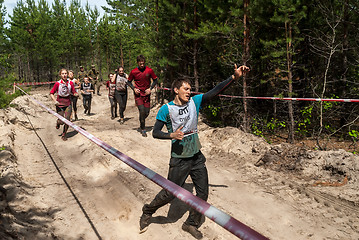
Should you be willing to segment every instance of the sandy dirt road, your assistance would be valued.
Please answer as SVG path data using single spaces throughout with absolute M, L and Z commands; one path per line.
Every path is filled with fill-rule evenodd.
M 67 141 L 61 141 L 60 130 L 55 129 L 55 118 L 24 96 L 14 100 L 15 107 L 0 112 L 1 140 L 0 144 L 7 149 L 0 151 L 1 185 L 6 191 L 6 206 L 1 218 L 5 230 L 1 238 L 8 239 L 178 239 L 194 239 L 180 229 L 188 214 L 188 207 L 177 199 L 154 214 L 149 230 L 139 235 L 139 219 L 143 204 L 149 202 L 161 188 L 70 128 Z M 200 121 L 200 138 L 207 161 L 210 183 L 210 192 L 208 202 L 264 235 L 272 239 L 359 239 L 359 192 L 358 181 L 359 157 L 343 151 L 317 152 L 298 149 L 287 145 L 271 146 L 261 139 L 231 127 L 219 129 L 212 128 Z M 138 131 L 138 112 L 131 93 L 125 114 L 126 122 L 122 125 L 116 120 L 110 120 L 109 102 L 106 95 L 93 97 L 93 115 L 85 116 L 79 99 L 79 120 L 75 124 L 163 176 L 167 176 L 171 142 L 150 137 L 143 138 Z M 200 228 L 204 235 L 204 239 L 238 239 L 208 218 Z M 48 106 L 52 104 L 48 95 L 48 89 L 40 88 L 31 92 L 33 96 Z M 150 134 L 159 107 L 155 105 L 146 123 Z M 315 181 L 335 182 L 340 183 L 346 175 L 348 183 L 339 186 L 323 185 L 314 186 Z M 289 156 L 297 162 L 294 169 L 288 167 Z M 195 191 L 189 178 L 184 188 Z

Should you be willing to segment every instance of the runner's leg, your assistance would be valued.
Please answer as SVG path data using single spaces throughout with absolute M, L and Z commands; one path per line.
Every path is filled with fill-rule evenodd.
M 141 130 L 145 130 L 145 122 L 146 110 L 144 106 L 145 105 L 138 105 L 139 115 L 140 126 Z
M 127 93 L 123 94 L 121 94 L 120 97 L 121 101 L 120 99 L 119 106 L 119 110 L 120 118 L 123 119 L 124 117 L 124 112 L 126 108 L 127 102 Z
M 85 110 L 84 113 L 86 113 L 88 109 L 87 102 L 87 96 L 83 95 L 83 106 Z
M 193 162 L 186 159 L 174 158 L 172 157 L 170 161 L 170 166 L 168 176 L 168 180 L 169 180 L 182 187 L 189 174 L 192 166 L 191 162 Z M 149 204 L 145 204 L 142 209 L 143 213 L 146 214 L 151 215 L 156 212 L 156 210 L 170 202 L 175 198 L 173 195 L 166 190 L 162 189 L 155 197 L 151 203 Z
M 115 105 L 115 101 L 114 103 L 115 99 L 111 97 L 109 97 L 110 104 L 111 116 L 112 120 L 115 116 L 115 111 L 114 113 Z
M 208 174 L 207 169 L 205 165 L 206 160 L 204 156 L 200 151 L 199 154 L 196 154 L 195 157 L 193 164 L 192 170 L 190 171 L 190 175 L 196 190 L 196 196 L 204 200 L 205 202 L 206 200 L 207 202 L 209 189 L 208 184 Z M 192 207 L 189 212 L 189 215 L 185 223 L 189 225 L 195 226 L 197 228 L 199 227 L 201 220 L 202 216 L 203 215 L 194 209 Z
M 75 116 L 75 120 L 78 120 L 77 113 L 77 105 L 78 97 L 74 97 L 73 106 L 73 111 Z
M 92 96 L 89 96 L 88 101 L 88 114 L 89 116 L 91 112 L 91 108 Z

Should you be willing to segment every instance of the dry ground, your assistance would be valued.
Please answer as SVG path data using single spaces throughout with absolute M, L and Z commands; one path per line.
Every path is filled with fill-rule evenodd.
M 180 228 L 188 213 L 188 207 L 177 199 L 157 212 L 147 232 L 139 234 L 138 222 L 143 204 L 150 201 L 161 188 L 70 128 L 68 142 L 60 139 L 60 130 L 55 129 L 55 118 L 23 95 L 12 102 L 18 106 L 0 111 L 0 213 L 0 239 L 149 239 L 194 239 Z M 269 145 L 262 139 L 233 128 L 211 128 L 200 121 L 200 138 L 207 161 L 210 181 L 210 193 L 208 202 L 271 239 L 359 239 L 359 173 L 359 158 L 343 150 L 322 152 L 309 150 L 287 144 Z M 131 93 L 126 114 L 126 122 L 122 126 L 117 120 L 110 120 L 109 103 L 106 95 L 93 97 L 93 115 L 85 116 L 79 99 L 79 120 L 75 123 L 120 151 L 140 162 L 163 176 L 167 175 L 170 152 L 170 142 L 149 137 L 144 139 L 138 131 L 138 112 Z M 237 238 L 207 218 L 200 229 L 204 234 L 204 239 L 220 240 Z M 34 97 L 52 108 L 47 88 L 39 88 L 31 92 Z M 159 106 L 154 106 L 146 124 L 150 133 Z M 193 186 L 189 178 L 185 188 L 193 192 Z

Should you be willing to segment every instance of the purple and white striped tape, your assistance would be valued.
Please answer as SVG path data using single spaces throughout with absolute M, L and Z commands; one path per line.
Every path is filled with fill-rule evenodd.
M 264 240 L 269 238 L 262 235 L 229 215 L 218 209 L 179 186 L 163 177 L 145 166 L 119 151 L 78 126 L 69 121 L 52 110 L 39 101 L 29 95 L 20 88 L 15 86 L 27 95 L 35 102 L 52 114 L 84 136 L 122 161 L 152 181 L 168 191 L 180 200 L 212 220 L 236 236 L 244 240 Z

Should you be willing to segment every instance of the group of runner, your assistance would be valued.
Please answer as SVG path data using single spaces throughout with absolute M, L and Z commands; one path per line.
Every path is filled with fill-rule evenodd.
M 196 191 L 196 196 L 207 202 L 209 189 L 207 168 L 205 163 L 206 159 L 200 150 L 201 146 L 198 135 L 198 117 L 200 108 L 215 97 L 233 82 L 243 76 L 249 69 L 248 67 L 235 65 L 234 70 L 234 74 L 208 92 L 191 97 L 191 82 L 187 79 L 181 79 L 175 80 L 172 84 L 172 91 L 174 95 L 174 100 L 162 106 L 158 112 L 152 134 L 154 138 L 171 140 L 171 156 L 169 164 L 168 180 L 169 180 L 182 187 L 190 175 Z M 120 66 L 115 74 L 109 73 L 109 80 L 106 85 L 109 91 L 109 97 L 111 108 L 111 114 L 112 118 L 116 117 L 116 107 L 115 102 L 119 103 L 120 113 L 120 120 L 123 124 L 123 113 L 126 107 L 127 97 L 127 85 L 134 91 L 135 101 L 139 111 L 139 117 L 142 136 L 147 136 L 145 129 L 145 122 L 150 110 L 150 94 L 152 89 L 157 83 L 157 77 L 151 68 L 145 66 L 145 58 L 141 55 L 137 57 L 138 67 L 132 70 L 127 78 L 123 68 Z M 71 104 L 70 95 L 78 96 L 74 83 L 67 78 L 67 70 L 63 68 L 60 72 L 61 80 L 56 82 L 50 94 L 55 103 L 57 112 L 69 119 L 71 112 Z M 150 224 L 152 219 L 152 215 L 161 207 L 172 201 L 175 197 L 171 193 L 163 188 L 149 204 L 144 204 L 139 222 L 140 228 L 140 233 L 145 232 Z M 203 235 L 198 229 L 202 223 L 202 215 L 194 209 L 190 209 L 188 219 L 182 224 L 182 229 L 190 234 L 197 239 L 202 239 Z M 83 83 L 80 88 L 82 93 L 87 92 L 94 92 L 93 88 L 85 88 Z M 62 139 L 66 140 L 66 132 L 68 127 L 65 123 Z M 61 121 L 57 120 L 56 128 L 59 128 Z M 167 132 L 161 131 L 166 124 Z M 56 100 L 54 96 L 56 91 L 58 94 Z M 84 77 L 85 83 L 89 81 Z M 150 79 L 153 80 L 151 85 Z
M 129 75 L 126 74 L 123 67 L 119 66 L 114 73 L 107 74 L 109 79 L 106 83 L 110 105 L 111 119 L 118 117 L 117 112 L 117 106 L 118 104 L 120 118 L 119 121 L 121 125 L 125 123 L 124 113 L 126 108 L 128 95 L 126 87 L 130 87 L 134 92 L 136 106 L 138 107 L 139 113 L 140 128 L 142 136 L 147 137 L 145 125 L 145 120 L 148 116 L 150 111 L 150 98 L 151 90 L 156 86 L 158 79 L 156 75 L 152 69 L 145 65 L 146 61 L 144 55 L 139 55 L 137 58 L 138 67 L 132 70 Z M 74 76 L 73 70 L 61 69 L 59 73 L 61 79 L 55 83 L 50 93 L 50 95 L 55 104 L 57 113 L 64 117 L 70 121 L 73 112 L 75 121 L 78 120 L 77 109 L 77 101 L 79 97 L 79 93 L 81 93 L 83 100 L 84 113 L 91 116 L 91 107 L 92 97 L 97 89 L 97 95 L 101 95 L 100 92 L 101 82 L 99 79 L 99 72 L 95 70 L 95 65 L 92 65 L 90 71 L 86 74 L 82 65 L 80 69 L 77 80 Z M 67 139 L 66 134 L 69 126 L 65 124 L 61 136 L 65 142 Z M 63 122 L 57 119 L 56 128 L 59 129 Z M 53 96 L 56 92 L 58 97 Z

